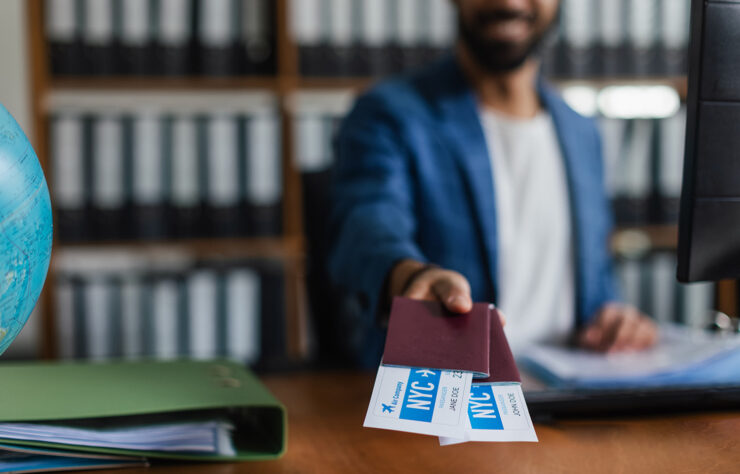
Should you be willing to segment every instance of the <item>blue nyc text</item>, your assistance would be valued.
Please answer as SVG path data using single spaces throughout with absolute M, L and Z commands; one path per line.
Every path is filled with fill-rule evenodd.
M 441 371 L 425 369 L 412 369 L 409 376 L 407 387 L 400 414 L 400 418 L 410 420 L 425 422 L 431 422 L 434 411 L 434 406 L 440 381 Z
M 469 401 L 468 414 L 472 429 L 497 430 L 502 430 L 503 426 L 493 393 L 492 386 L 473 384 Z

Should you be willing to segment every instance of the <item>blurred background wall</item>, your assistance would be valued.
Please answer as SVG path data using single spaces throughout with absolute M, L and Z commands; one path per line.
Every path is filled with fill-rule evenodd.
M 326 252 L 327 188 L 333 160 L 330 140 L 355 96 L 383 77 L 419 67 L 449 51 L 456 34 L 454 7 L 444 0 L 7 0 L 0 2 L 0 98 L 32 137 L 49 180 L 55 211 L 55 244 L 52 270 L 37 313 L 8 353 L 8 358 L 232 357 L 262 369 L 342 363 L 342 341 L 352 341 L 352 321 L 338 317 L 339 310 L 352 315 L 352 307 L 337 307 L 321 264 Z M 597 120 L 603 133 L 608 185 L 618 223 L 612 245 L 625 298 L 658 319 L 703 327 L 712 308 L 736 314 L 737 289 L 734 282 L 680 286 L 675 283 L 676 215 L 681 182 L 689 0 L 564 0 L 561 20 L 544 54 L 544 72 L 574 109 Z

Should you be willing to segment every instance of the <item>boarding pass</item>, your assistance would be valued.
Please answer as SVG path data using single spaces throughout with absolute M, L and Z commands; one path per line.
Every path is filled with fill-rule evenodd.
M 465 433 L 462 437 L 450 436 L 440 436 L 440 445 L 446 445 L 457 444 L 469 441 L 495 441 L 499 442 L 528 441 L 534 442 L 538 441 L 530 415 L 519 383 L 495 384 L 485 384 L 473 383 L 471 389 L 467 411 L 467 415 L 464 419 Z
M 378 428 L 454 438 L 464 438 L 466 433 L 465 416 L 468 410 L 468 398 L 471 393 L 472 377 L 471 372 L 390 366 L 381 365 L 378 371 L 364 425 L 366 427 Z

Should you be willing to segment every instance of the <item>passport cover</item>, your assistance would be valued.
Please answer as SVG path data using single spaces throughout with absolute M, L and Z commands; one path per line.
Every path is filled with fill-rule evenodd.
M 473 372 L 477 376 L 488 377 L 490 352 L 489 338 L 491 322 L 489 303 L 475 303 L 472 310 L 466 314 L 460 314 L 449 312 L 438 302 L 416 300 L 395 296 L 392 305 L 382 364 L 390 365 Z
M 484 379 L 475 379 L 474 383 L 496 383 L 517 382 L 521 383 L 521 378 L 512 353 L 503 329 L 498 312 L 494 307 L 490 311 L 490 358 L 489 362 L 490 372 L 490 376 Z
M 287 423 L 285 409 L 250 371 L 242 365 L 227 361 L 153 361 L 86 363 L 15 363 L 0 365 L 0 422 L 35 422 L 70 421 L 95 418 L 129 417 L 143 423 L 150 417 L 166 421 L 187 420 L 189 416 L 223 416 L 236 426 L 231 438 L 238 455 L 232 457 L 209 454 L 158 452 L 78 446 L 2 438 L 1 443 L 98 453 L 156 458 L 209 461 L 263 460 L 279 458 L 285 449 Z

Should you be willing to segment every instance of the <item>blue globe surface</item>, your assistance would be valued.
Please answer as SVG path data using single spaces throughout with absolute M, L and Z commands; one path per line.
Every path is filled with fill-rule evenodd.
M 39 162 L 34 151 L 20 127 L 6 109 L 0 104 L 0 354 L 2 354 L 19 333 L 30 315 L 42 290 L 50 261 L 52 240 L 52 215 L 48 187 Z

